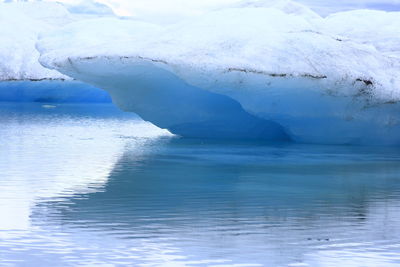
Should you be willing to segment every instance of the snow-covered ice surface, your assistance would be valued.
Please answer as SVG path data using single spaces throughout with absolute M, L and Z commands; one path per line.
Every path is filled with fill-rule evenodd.
M 400 13 L 369 11 L 345 12 L 322 18 L 305 7 L 289 1 L 276 2 L 273 6 L 270 1 L 249 1 L 214 10 L 190 20 L 165 25 L 109 18 L 73 23 L 59 30 L 47 33 L 39 42 L 37 46 L 41 53 L 40 61 L 44 66 L 58 70 L 67 75 L 107 90 L 122 109 L 135 112 L 143 118 L 183 136 L 206 137 L 284 139 L 288 137 L 296 142 L 342 144 L 400 144 L 400 90 L 399 29 Z M 350 25 L 356 29 L 349 30 Z
M 350 11 L 333 14 L 327 17 L 324 22 L 328 30 L 330 29 L 333 33 L 340 35 L 347 39 L 351 39 L 359 43 L 368 44 L 372 45 L 378 50 L 384 53 L 388 56 L 395 56 L 400 57 L 400 12 L 389 12 L 374 10 L 353 10 L 355 11 Z
M 49 31 L 73 21 L 68 11 L 63 6 L 53 3 L 20 3 L 0 3 L 0 34 L 1 38 L 0 47 L 0 80 L 27 80 L 50 79 L 67 79 L 67 77 L 54 70 L 50 70 L 40 65 L 38 61 L 39 54 L 35 47 L 38 36 L 42 31 Z
M 51 70 L 42 66 L 38 61 L 39 53 L 35 47 L 38 37 L 40 33 L 49 31 L 65 25 L 69 23 L 98 16 L 93 14 L 96 10 L 102 15 L 112 16 L 103 8 L 83 3 L 83 6 L 65 6 L 56 3 L 34 2 L 18 2 L 14 3 L 0 3 L 0 101 L 17 101 L 22 102 L 37 101 L 60 102 L 111 102 L 109 95 L 104 91 L 87 84 L 73 80 L 69 77 L 62 74 L 55 70 Z M 70 13 L 78 10 L 82 11 L 78 14 Z

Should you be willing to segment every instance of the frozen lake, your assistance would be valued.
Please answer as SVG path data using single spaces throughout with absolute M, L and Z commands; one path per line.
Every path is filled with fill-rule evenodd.
M 400 266 L 400 148 L 271 144 L 259 142 L 219 141 L 176 138 L 131 114 L 120 112 L 110 104 L 23 104 L 1 103 L 0 108 L 0 266 L 274 266 Z

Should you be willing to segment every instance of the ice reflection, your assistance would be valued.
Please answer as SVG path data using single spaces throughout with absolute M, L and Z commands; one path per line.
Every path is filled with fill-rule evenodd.
M 111 173 L 108 182 L 103 191 L 71 198 L 69 203 L 43 203 L 35 209 L 34 218 L 36 224 L 54 227 L 63 227 L 73 239 L 74 247 L 85 247 L 85 252 L 80 259 L 91 263 L 95 260 L 116 264 L 132 264 L 136 266 L 334 266 L 396 266 L 400 261 L 400 200 L 399 152 L 392 149 L 284 145 L 274 146 L 263 144 L 213 143 L 194 140 L 172 139 L 164 143 L 149 144 L 147 157 L 137 158 L 135 150 L 128 146 Z
M 149 139 L 165 135 L 165 132 L 147 123 L 143 122 L 133 115 L 122 115 L 111 105 L 67 105 L 53 106 L 50 110 L 46 105 L 36 104 L 1 104 L 0 109 L 0 168 L 1 172 L 0 187 L 1 196 L 0 201 L 0 237 L 9 234 L 8 230 L 28 230 L 31 226 L 31 213 L 33 208 L 41 202 L 46 201 L 59 201 L 73 196 L 101 191 L 106 183 L 110 172 L 123 151 L 126 141 L 123 136 L 135 136 L 137 140 L 130 140 L 130 146 L 139 154 L 145 150 L 145 144 Z
M 109 106 L 84 105 L 47 107 L 1 104 L 0 109 L 0 260 L 2 266 L 266 266 L 393 266 L 400 264 L 400 153 L 399 149 L 325 146 L 277 145 L 231 141 L 189 140 L 165 137 L 167 133 L 141 121 L 132 115 L 121 113 Z

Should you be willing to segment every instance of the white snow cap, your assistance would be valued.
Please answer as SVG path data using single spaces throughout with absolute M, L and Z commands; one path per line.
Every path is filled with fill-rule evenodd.
M 296 14 L 315 18 L 319 16 L 309 8 L 299 3 L 288 0 L 189 0 L 147 0 L 121 1 L 119 4 L 115 1 L 104 0 L 116 9 L 114 10 L 119 10 L 122 15 L 130 16 L 136 19 L 153 23 L 166 24 L 176 23 L 185 20 L 191 20 L 195 17 L 203 15 L 209 12 L 235 7 L 239 8 L 244 7 L 261 7 L 276 8 L 286 12 L 284 13 Z
M 400 56 L 400 12 L 391 12 L 372 10 L 356 10 L 352 11 L 342 12 L 330 15 L 324 21 L 324 25 L 327 31 L 343 36 L 344 38 L 353 40 L 360 43 L 373 45 L 377 49 L 389 56 L 394 55 Z
M 106 6 L 88 1 L 84 1 L 77 5 L 69 5 L 67 10 L 66 5 L 58 3 L 46 2 L 22 2 L 0 3 L 0 80 L 31 80 L 54 79 L 68 79 L 68 77 L 61 74 L 57 71 L 45 68 L 38 62 L 39 54 L 35 47 L 39 35 L 43 32 L 48 32 L 72 22 L 79 20 L 101 16 L 114 16 L 110 8 Z M 78 14 L 71 14 L 72 11 Z
M 54 3 L 34 2 L 36 3 L 19 2 L 17 3 L 0 3 L 0 80 L 21 79 L 65 78 L 65 76 L 60 74 L 56 71 L 47 69 L 41 66 L 38 61 L 39 54 L 35 48 L 38 34 L 43 31 L 50 31 L 57 27 L 65 24 L 71 21 L 68 11 L 59 4 Z
M 120 19 L 111 17 L 78 21 L 60 4 L 44 2 L 0 4 L 0 32 L 3 40 L 0 44 L 0 79 L 25 79 L 66 78 L 56 71 L 45 69 L 37 63 L 38 54 L 35 48 L 35 43 L 39 33 L 46 32 L 37 46 L 42 52 L 41 61 L 45 66 L 63 71 L 63 65 L 68 59 L 90 57 L 112 56 L 127 57 L 143 57 L 162 60 L 168 63 L 183 79 L 188 79 L 188 72 L 179 71 L 189 66 L 193 73 L 200 72 L 224 71 L 228 69 L 245 69 L 263 73 L 284 74 L 288 77 L 301 75 L 325 77 L 333 83 L 338 80 L 356 80 L 374 81 L 374 95 L 384 99 L 398 96 L 399 73 L 400 13 L 362 10 L 338 13 L 324 19 L 305 6 L 289 0 L 264 0 L 230 1 L 220 0 L 212 4 L 209 0 L 197 8 L 195 4 L 187 5 L 187 9 L 200 11 L 192 18 L 176 19 L 173 24 L 158 23 L 154 24 L 151 16 L 142 22 L 137 19 Z M 198 78 L 187 82 L 197 83 Z M 161 8 L 155 8 L 155 15 Z
M 41 62 L 48 67 L 63 70 L 63 66 L 70 60 L 91 57 L 139 57 L 166 62 L 174 73 L 191 84 L 205 88 L 215 88 L 211 83 L 220 74 L 230 70 L 236 70 L 273 75 L 292 77 L 322 77 L 326 84 L 319 89 L 342 94 L 354 94 L 354 86 L 342 87 L 334 86 L 345 82 L 349 84 L 372 83 L 371 89 L 374 97 L 386 101 L 400 98 L 399 61 L 395 56 L 398 51 L 399 38 L 397 24 L 400 13 L 358 11 L 341 13 L 323 19 L 307 8 L 292 1 L 248 1 L 215 10 L 189 20 L 166 26 L 126 20 L 111 19 L 71 24 L 58 31 L 46 35 L 39 43 L 38 47 L 42 53 Z M 384 27 L 384 34 L 379 34 L 379 26 L 369 27 L 361 22 L 369 18 Z M 351 32 L 343 21 L 350 21 L 350 25 L 355 25 L 359 29 Z M 367 34 L 367 29 L 376 32 L 376 37 L 371 33 Z M 205 78 L 200 76 L 206 72 Z

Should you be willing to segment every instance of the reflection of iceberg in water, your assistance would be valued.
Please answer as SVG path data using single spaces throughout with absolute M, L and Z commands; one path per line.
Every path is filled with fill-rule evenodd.
M 143 122 L 130 115 L 122 115 L 131 117 L 132 121 L 128 122 L 124 117 L 120 118 L 116 117 L 106 118 L 103 113 L 112 114 L 116 112 L 114 107 L 107 105 L 98 106 L 94 105 L 84 106 L 67 105 L 55 106 L 51 109 L 45 109 L 39 104 L 2 104 L 0 108 L 1 112 L 0 119 L 2 126 L 0 130 L 0 168 L 3 173 L 0 182 L 0 213 L 9 215 L 0 219 L 0 230 L 27 230 L 31 225 L 31 210 L 39 203 L 45 201 L 55 201 L 78 194 L 94 193 L 102 189 L 106 183 L 110 172 L 118 159 L 126 141 L 120 137 L 128 134 L 138 137 L 133 143 L 139 153 L 144 150 L 143 143 L 150 137 L 156 137 L 166 133 L 149 124 Z M 99 111 L 101 116 L 96 116 L 96 107 Z
M 5 102 L 5 101 L 14 102 L 41 102 L 64 103 L 111 103 L 111 98 L 105 91 L 83 83 L 76 81 L 50 80 L 43 80 L 41 81 L 0 81 L 0 101 Z
M 357 262 L 368 262 L 368 257 L 376 257 L 379 262 L 389 266 L 399 259 L 385 254 L 399 250 L 393 244 L 399 243 L 400 230 L 398 214 L 399 208 L 399 152 L 364 148 L 334 147 L 311 147 L 291 146 L 269 147 L 262 145 L 219 143 L 200 145 L 201 141 L 173 140 L 169 144 L 149 150 L 147 157 L 139 159 L 134 156 L 135 150 L 127 149 L 112 171 L 104 190 L 71 198 L 69 203 L 44 203 L 36 209 L 33 218 L 40 218 L 46 214 L 56 228 L 59 224 L 71 232 L 68 241 L 87 248 L 87 253 L 82 261 L 100 261 L 128 263 L 137 265 L 144 264 L 182 266 L 201 264 L 258 264 L 258 266 L 285 266 L 292 263 L 317 263 L 329 266 L 346 261 L 346 257 L 330 259 L 328 255 L 336 255 L 340 249 L 354 257 Z M 100 239 L 107 241 L 104 249 L 92 242 L 105 242 L 98 240 L 88 242 L 81 234 L 83 229 L 96 232 Z M 376 227 L 383 224 L 390 227 Z

